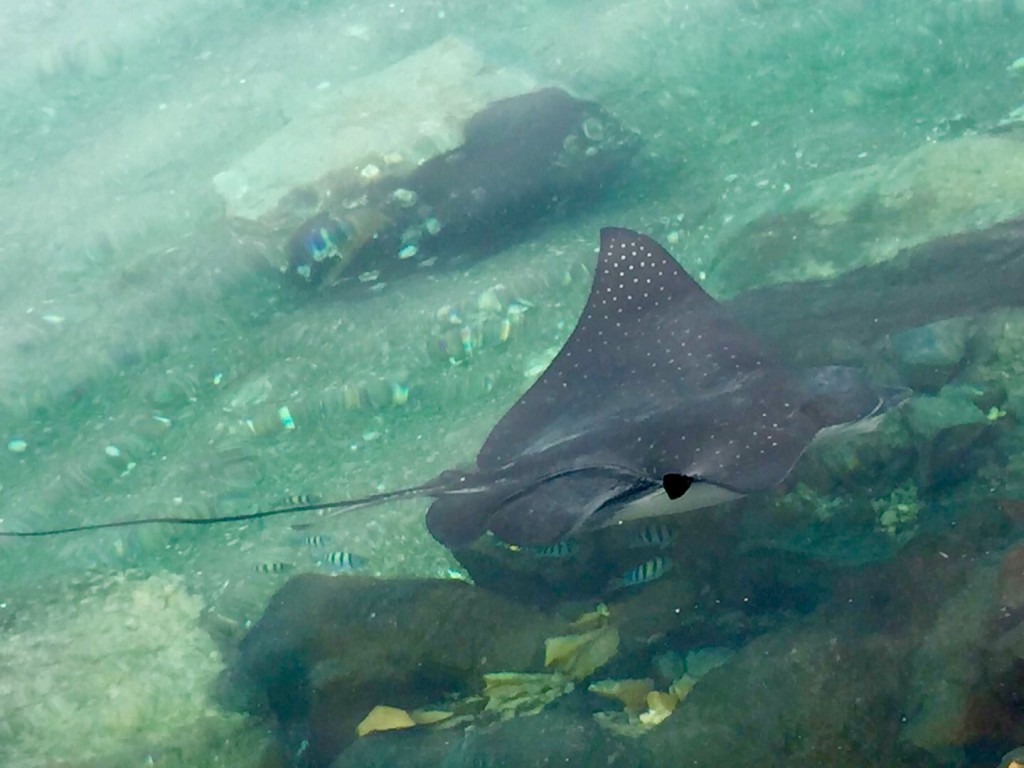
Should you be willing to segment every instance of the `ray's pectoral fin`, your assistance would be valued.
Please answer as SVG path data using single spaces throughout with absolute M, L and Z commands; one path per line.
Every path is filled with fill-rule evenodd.
M 506 542 L 521 546 L 545 546 L 555 543 L 569 534 L 610 501 L 628 496 L 636 491 L 637 478 L 621 472 L 599 467 L 567 471 L 539 479 L 502 498 L 497 498 L 492 494 L 451 494 L 442 496 L 433 502 L 427 514 L 427 527 L 438 541 L 452 549 L 458 549 L 469 545 L 487 529 Z
M 465 549 L 488 530 L 493 510 L 502 503 L 502 496 L 492 491 L 448 493 L 437 496 L 428 509 L 426 515 L 426 525 L 430 533 L 438 542 L 452 550 Z
M 529 487 L 522 493 L 504 503 L 495 513 L 489 528 L 504 541 L 524 546 L 545 546 L 557 542 L 582 524 L 608 502 L 630 494 L 636 482 L 636 478 L 603 468 L 585 468 L 549 477 Z
M 664 474 L 662 481 L 663 489 L 670 500 L 675 500 L 683 496 L 689 489 L 694 482 L 694 478 L 684 475 L 676 473 Z

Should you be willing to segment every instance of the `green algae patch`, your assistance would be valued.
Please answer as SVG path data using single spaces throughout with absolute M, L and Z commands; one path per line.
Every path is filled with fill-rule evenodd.
M 261 737 L 245 734 L 243 716 L 221 712 L 211 700 L 210 689 L 223 667 L 221 657 L 211 638 L 197 626 L 204 602 L 185 588 L 182 577 L 163 574 L 138 579 L 122 575 L 89 585 L 73 598 L 20 607 L 6 629 L 0 649 L 0 763 L 28 768 L 66 762 L 70 764 L 136 765 L 160 755 L 163 765 L 187 765 L 194 758 L 207 759 L 219 750 L 244 741 L 247 758 L 233 759 L 235 765 L 255 764 Z

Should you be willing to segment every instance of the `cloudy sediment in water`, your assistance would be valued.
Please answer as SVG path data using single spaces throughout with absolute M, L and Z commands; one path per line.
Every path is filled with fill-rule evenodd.
M 716 298 L 786 281 L 829 278 L 899 259 L 902 250 L 1019 217 L 1024 165 L 1019 28 L 1024 7 L 1012 2 L 789 2 L 271 3 L 101 2 L 2 10 L 0 148 L 0 528 L 19 531 L 137 517 L 234 515 L 307 498 L 348 498 L 411 486 L 474 457 L 491 428 L 551 361 L 575 325 L 588 294 L 600 227 L 619 224 L 651 235 Z M 835 620 L 857 628 L 838 691 L 878 637 L 866 629 L 897 624 L 881 605 L 886 581 L 844 588 L 845 568 L 902 574 L 903 557 L 956 565 L 929 600 L 923 583 L 898 582 L 930 613 L 882 654 L 903 686 L 882 692 L 897 734 L 875 737 L 859 756 L 876 764 L 907 758 L 907 744 L 939 766 L 958 748 L 993 766 L 1021 738 L 989 673 L 963 662 L 988 646 L 954 615 L 1010 632 L 1021 604 L 1018 535 L 1024 480 L 1021 314 L 1010 308 L 907 330 L 889 340 L 814 339 L 805 362 L 855 364 L 916 394 L 886 428 L 805 456 L 787 492 L 654 536 L 641 528 L 573 544 L 571 555 L 556 557 L 485 543 L 480 557 L 507 566 L 513 597 L 549 600 L 560 584 L 607 583 L 659 557 L 673 569 L 609 597 L 634 607 L 686 595 L 687 630 L 633 623 L 653 651 L 603 675 L 651 678 L 654 692 L 684 679 L 688 652 L 724 645 L 737 652 L 696 684 L 737 692 L 754 653 L 812 644 L 789 619 L 836 609 L 849 588 L 864 613 Z M 214 688 L 245 633 L 288 577 L 468 579 L 473 574 L 427 534 L 423 503 L 412 500 L 339 516 L 297 533 L 283 520 L 206 528 L 144 527 L 63 538 L 0 542 L 0 764 L 13 765 L 263 764 L 265 722 L 241 716 Z M 366 190 L 462 145 L 470 118 L 491 102 L 551 85 L 595 103 L 640 138 L 626 171 L 571 209 L 555 200 L 526 228 L 446 265 L 427 261 L 385 285 L 371 265 L 335 296 L 288 276 L 288 238 L 322 207 L 351 225 L 344 237 L 374 237 L 381 221 L 359 210 Z M 414 260 L 446 223 L 425 211 L 419 224 L 396 233 L 395 259 Z M 688 703 L 629 747 L 643 765 L 680 746 L 671 725 Z M 611 128 L 586 121 L 563 145 L 568 168 Z M 947 711 L 936 705 L 937 668 L 964 682 Z M 423 195 L 397 194 L 395 205 L 414 212 Z M 305 760 L 299 738 L 287 759 Z M 980 725 L 966 715 L 995 713 Z

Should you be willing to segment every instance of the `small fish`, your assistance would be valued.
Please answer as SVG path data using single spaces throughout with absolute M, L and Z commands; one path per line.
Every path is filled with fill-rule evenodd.
M 661 549 L 670 547 L 675 537 L 675 529 L 663 523 L 651 523 L 646 525 L 635 534 L 630 542 L 631 546 L 640 548 L 645 547 L 653 547 Z
M 475 347 L 473 329 L 463 326 L 459 331 L 459 338 L 464 352 L 467 357 L 472 356 Z
M 291 570 L 293 566 L 289 563 L 281 562 L 266 562 L 257 564 L 253 568 L 253 570 L 258 573 L 268 574 L 273 573 L 283 573 Z
M 397 406 L 404 405 L 408 402 L 409 394 L 409 389 L 408 385 L 400 382 L 390 382 L 391 392 L 391 404 Z
M 436 319 L 442 324 L 455 325 L 462 325 L 463 319 L 458 308 L 452 305 L 444 305 L 437 310 L 435 314 Z
M 283 506 L 301 506 L 319 503 L 320 497 L 308 494 L 293 494 L 282 497 L 281 504 Z
M 329 545 L 329 539 L 321 534 L 312 534 L 302 538 L 304 544 L 311 548 L 318 549 L 323 549 Z
M 541 547 L 536 547 L 532 549 L 533 554 L 539 557 L 562 558 L 572 557 L 576 551 L 576 542 L 570 539 L 566 539 L 549 546 Z
M 631 569 L 612 581 L 611 586 L 615 588 L 623 587 L 624 588 L 641 586 L 664 576 L 672 566 L 672 560 L 661 556 L 657 556 Z
M 317 230 L 307 233 L 302 239 L 302 243 L 308 256 L 316 262 L 322 261 L 326 259 L 337 258 L 340 254 L 338 247 L 334 242 L 329 231 L 322 227 Z
M 350 572 L 362 568 L 366 563 L 365 558 L 347 551 L 339 551 L 328 552 L 320 561 L 320 565 L 329 567 L 333 570 L 339 572 Z
M 444 573 L 444 577 L 449 579 L 465 581 L 471 583 L 471 578 L 468 573 L 456 568 L 448 568 Z

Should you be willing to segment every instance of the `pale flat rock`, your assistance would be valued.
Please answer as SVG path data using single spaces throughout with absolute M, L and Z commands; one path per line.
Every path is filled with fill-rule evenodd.
M 330 91 L 309 106 L 309 112 L 298 117 L 214 178 L 214 186 L 226 202 L 228 215 L 256 220 L 273 209 L 290 190 L 314 183 L 332 171 L 357 169 L 388 155 L 399 155 L 404 166 L 417 164 L 436 155 L 457 148 L 463 141 L 463 128 L 467 120 L 492 101 L 532 91 L 537 83 L 523 71 L 489 67 L 481 53 L 457 37 L 447 37 L 381 70 Z
M 774 210 L 738 227 L 734 233 L 724 237 L 720 247 L 721 256 L 713 268 L 711 283 L 713 293 L 740 291 L 769 284 L 818 278 L 829 279 L 862 266 L 890 261 L 900 250 L 961 232 L 974 231 L 1021 215 L 1024 190 L 1024 142 L 1005 137 L 976 135 L 943 142 L 927 142 L 902 157 L 822 178 L 781 210 Z

